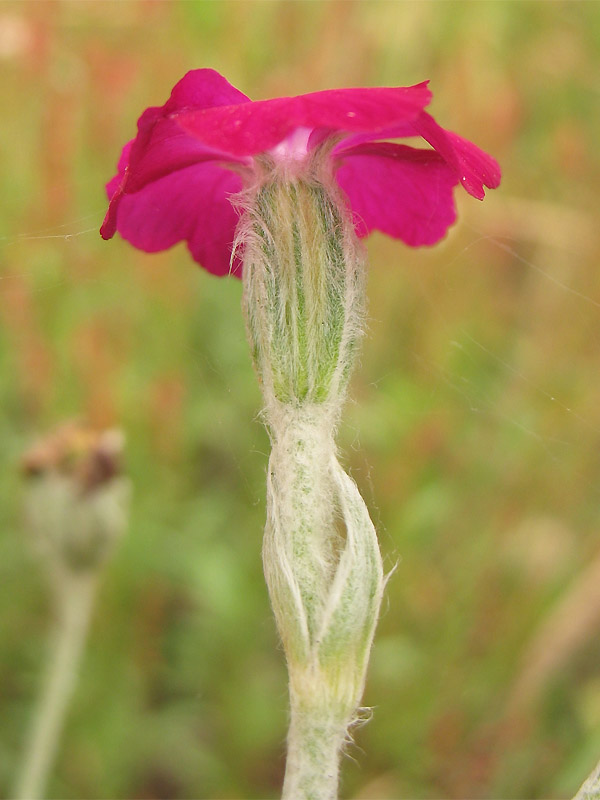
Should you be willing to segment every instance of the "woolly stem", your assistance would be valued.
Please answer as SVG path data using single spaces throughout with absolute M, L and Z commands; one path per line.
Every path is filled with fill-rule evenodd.
M 272 444 L 267 483 L 267 517 L 263 553 L 264 572 L 288 664 L 291 711 L 287 762 L 283 793 L 284 800 L 334 800 L 337 795 L 339 758 L 363 692 L 367 664 L 383 590 L 383 571 L 375 531 L 357 488 L 338 463 L 334 436 L 354 358 L 364 309 L 364 266 L 352 222 L 325 167 L 327 161 L 316 154 L 298 175 L 293 168 L 265 162 L 263 179 L 239 200 L 245 212 L 237 234 L 237 245 L 244 250 L 244 307 L 249 341 L 265 400 L 264 414 Z
M 82 653 L 89 625 L 96 585 L 96 577 L 89 572 L 76 577 L 68 577 L 60 600 L 57 623 L 51 643 L 51 650 L 44 683 L 18 777 L 14 794 L 16 800 L 36 800 L 43 797 L 48 776 L 56 754 L 67 710 L 75 685 Z
M 347 721 L 327 717 L 322 710 L 315 709 L 310 713 L 293 707 L 287 741 L 288 749 L 282 800 L 335 800 L 337 793 L 339 770 L 339 753 L 346 736 Z
M 600 800 L 600 761 L 596 767 L 580 788 L 573 800 Z
M 265 574 L 277 623 L 287 657 L 290 680 L 291 723 L 288 738 L 288 755 L 283 797 L 292 800 L 323 800 L 336 797 L 339 756 L 363 692 L 366 669 L 383 589 L 383 572 L 374 529 L 356 486 L 339 465 L 331 432 L 326 429 L 327 416 L 319 406 L 295 410 L 289 409 L 282 430 L 280 418 L 273 436 L 273 449 L 269 464 L 267 519 L 263 555 Z
M 334 446 L 329 418 L 321 406 L 312 406 L 306 409 L 295 410 L 283 407 L 272 430 L 272 447 L 267 484 L 267 520 L 263 551 L 264 568 L 280 630 L 287 651 L 301 661 L 307 659 L 322 616 L 325 599 L 324 588 L 330 583 L 334 558 L 335 540 L 332 536 L 334 520 L 333 491 L 329 467 Z

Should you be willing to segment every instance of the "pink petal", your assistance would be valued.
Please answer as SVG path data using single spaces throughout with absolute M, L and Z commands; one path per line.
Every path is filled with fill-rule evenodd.
M 169 99 L 163 108 L 166 113 L 172 113 L 189 107 L 197 109 L 251 102 L 247 96 L 228 82 L 221 74 L 212 69 L 205 68 L 188 71 L 180 81 L 174 86 Z
M 422 112 L 416 120 L 411 123 L 414 130 L 426 140 L 455 170 L 461 183 L 467 192 L 478 199 L 483 199 L 485 195 L 484 186 L 492 189 L 499 187 L 501 176 L 500 167 L 494 159 L 469 141 L 439 126 L 429 114 Z
M 100 230 L 101 237 L 106 240 L 113 237 L 117 229 L 117 211 L 122 198 L 123 193 L 121 187 L 124 182 L 125 171 L 128 164 L 130 151 L 134 140 L 131 140 L 124 146 L 119 159 L 117 173 L 106 185 L 106 191 L 109 198 L 109 206 Z
M 189 71 L 174 87 L 168 100 L 163 106 L 147 108 L 138 120 L 138 133 L 130 149 L 128 184 L 124 191 L 136 191 L 151 180 L 206 158 L 227 158 L 228 154 L 223 152 L 222 140 L 213 148 L 208 148 L 182 131 L 182 129 L 169 118 L 190 108 L 197 110 L 225 106 L 250 104 L 249 98 L 229 84 L 219 73 L 209 69 Z
M 194 259 L 210 272 L 216 275 L 224 275 L 232 271 L 239 274 L 241 266 L 238 261 L 230 271 L 231 246 L 238 217 L 228 198 L 241 190 L 241 180 L 238 175 L 211 162 L 204 162 L 172 173 L 149 184 L 135 194 L 122 194 L 118 212 L 117 229 L 121 236 L 139 249 L 149 252 L 155 252 L 167 249 L 180 241 L 185 240 Z
M 122 150 L 117 167 L 117 173 L 106 185 L 107 194 L 109 198 L 116 192 L 123 178 L 129 162 L 130 153 L 134 140 L 131 140 L 126 143 Z
M 125 191 L 129 193 L 136 192 L 152 181 L 178 170 L 206 160 L 213 160 L 233 162 L 237 160 L 227 153 L 209 148 L 182 130 L 176 123 L 169 119 L 161 119 L 152 123 L 152 129 L 147 136 L 143 151 L 139 147 L 134 154 L 135 144 L 133 145 L 129 163 L 129 169 Z
M 338 132 L 371 132 L 374 139 L 380 129 L 414 120 L 432 98 L 426 82 L 412 87 L 328 90 L 303 95 L 218 107 L 177 111 L 172 116 L 183 129 L 197 138 L 209 147 L 222 149 L 238 157 L 252 155 L 272 149 L 296 128 L 323 128 Z
M 333 152 L 335 154 L 359 145 L 370 143 L 376 141 L 380 142 L 385 140 L 417 137 L 421 138 L 415 131 L 410 122 L 406 122 L 397 125 L 393 125 L 382 129 L 375 132 L 357 133 L 348 136 L 334 147 Z
M 180 128 L 169 120 L 160 120 L 153 124 L 152 130 L 146 138 L 145 148 L 141 150 L 137 145 L 139 139 L 133 140 L 126 145 L 119 161 L 118 172 L 105 187 L 110 200 L 109 209 L 101 229 L 101 235 L 106 239 L 111 238 L 116 230 L 118 210 L 124 195 L 136 193 L 152 182 L 193 165 L 208 161 L 229 162 L 236 161 L 229 155 L 209 149 L 190 136 L 182 132 Z
M 420 136 L 432 146 L 456 173 L 457 177 L 467 192 L 479 199 L 484 199 L 484 186 L 493 189 L 500 185 L 501 173 L 499 165 L 493 158 L 469 141 L 439 126 L 428 113 L 422 112 L 416 120 L 379 131 L 375 136 L 371 133 L 354 134 L 338 144 L 334 149 L 334 155 L 338 155 L 353 147 L 375 140 L 406 138 Z
M 189 107 L 202 108 L 235 103 L 250 103 L 249 99 L 214 70 L 202 69 L 188 72 L 174 87 L 168 100 L 163 106 L 147 108 L 139 119 L 137 136 L 125 146 L 119 160 L 118 173 L 106 186 L 110 201 L 109 208 L 100 232 L 104 239 L 112 238 L 117 228 L 118 211 L 123 195 L 137 192 L 153 181 L 206 160 L 235 161 L 230 154 L 207 147 L 193 137 L 184 132 L 168 115 Z
M 117 174 L 106 187 L 111 201 L 100 233 L 109 239 L 117 230 L 137 248 L 154 253 L 185 239 L 194 258 L 213 274 L 227 275 L 237 215 L 227 198 L 242 189 L 241 176 L 225 167 L 251 163 L 250 156 L 269 151 L 277 158 L 277 145 L 286 142 L 285 156 L 295 133 L 303 136 L 295 145 L 302 153 L 334 135 L 342 138 L 331 154 L 340 186 L 346 193 L 361 237 L 377 228 L 414 246 L 438 242 L 456 218 L 452 189 L 460 181 L 468 193 L 482 200 L 485 186 L 493 189 L 500 183 L 500 170 L 496 161 L 467 140 L 440 127 L 423 109 L 432 98 L 426 83 L 406 88 L 344 89 L 252 102 L 213 70 L 193 70 L 184 76 L 163 106 L 149 108 L 139 117 L 137 137 L 123 149 Z M 423 138 L 435 149 L 420 150 L 379 140 L 418 136 Z M 236 260 L 233 270 L 239 273 L 242 265 Z
M 339 184 L 348 197 L 354 216 L 358 236 L 365 237 L 375 228 L 412 246 L 431 245 L 439 241 L 456 218 L 453 190 L 458 181 L 456 174 L 436 152 L 429 150 L 419 150 L 403 145 L 388 143 L 363 144 L 346 150 L 338 156 L 340 163 L 336 176 Z

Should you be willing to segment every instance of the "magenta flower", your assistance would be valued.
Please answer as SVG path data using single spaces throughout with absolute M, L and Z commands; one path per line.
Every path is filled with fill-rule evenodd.
M 149 253 L 166 249 L 185 240 L 194 259 L 213 274 L 221 275 L 242 270 L 237 256 L 230 266 L 231 250 L 239 214 L 229 200 L 241 190 L 257 156 L 266 154 L 299 170 L 318 146 L 327 145 L 329 165 L 350 206 L 357 235 L 362 238 L 377 229 L 412 246 L 430 245 L 440 240 L 457 217 L 452 190 L 459 183 L 478 200 L 484 198 L 484 186 L 495 189 L 501 180 L 498 163 L 472 143 L 441 127 L 423 110 L 432 97 L 426 83 L 404 88 L 366 88 L 333 90 L 253 102 L 212 69 L 189 71 L 176 85 L 164 106 L 148 108 L 139 119 L 137 137 L 124 147 L 115 177 L 107 185 L 110 205 L 100 233 L 109 240 L 116 231 L 136 247 Z M 432 147 L 418 148 L 382 140 L 420 137 Z

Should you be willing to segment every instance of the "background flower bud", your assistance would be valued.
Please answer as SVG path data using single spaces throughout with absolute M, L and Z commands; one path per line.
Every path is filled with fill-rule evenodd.
M 25 515 L 26 523 L 39 553 L 48 560 L 52 570 L 77 572 L 99 568 L 111 554 L 115 544 L 125 530 L 130 492 L 130 482 L 120 474 L 124 440 L 122 433 L 115 429 L 99 431 L 78 422 L 70 422 L 60 427 L 36 443 L 23 457 L 23 468 L 27 478 L 25 489 Z

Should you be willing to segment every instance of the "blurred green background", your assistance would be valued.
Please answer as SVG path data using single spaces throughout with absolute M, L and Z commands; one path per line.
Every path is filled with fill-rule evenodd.
M 255 99 L 340 86 L 408 85 L 430 77 L 437 120 L 494 154 L 503 166 L 503 185 L 482 203 L 458 193 L 459 221 L 439 247 L 413 251 L 377 233 L 368 241 L 370 323 L 339 438 L 344 460 L 371 508 L 387 567 L 398 566 L 388 585 L 364 700 L 373 710 L 372 722 L 358 730 L 345 762 L 342 795 L 347 798 L 558 798 L 571 796 L 600 756 L 600 378 L 599 161 L 600 7 L 597 2 L 251 2 L 45 2 L 0 3 L 0 236 L 0 794 L 8 797 L 42 674 L 51 612 L 47 588 L 23 533 L 19 458 L 34 438 L 65 418 L 84 415 L 97 425 L 120 425 L 127 435 L 127 470 L 135 487 L 130 529 L 102 582 L 80 678 L 48 790 L 51 798 L 269 798 L 278 796 L 284 763 L 287 679 L 262 576 L 260 555 L 268 439 L 257 417 L 261 401 L 244 338 L 239 281 L 212 277 L 193 266 L 183 245 L 157 256 L 139 253 L 118 238 L 107 244 L 97 234 L 105 209 L 104 185 L 143 108 L 164 103 L 173 84 L 190 68 L 210 65 Z

